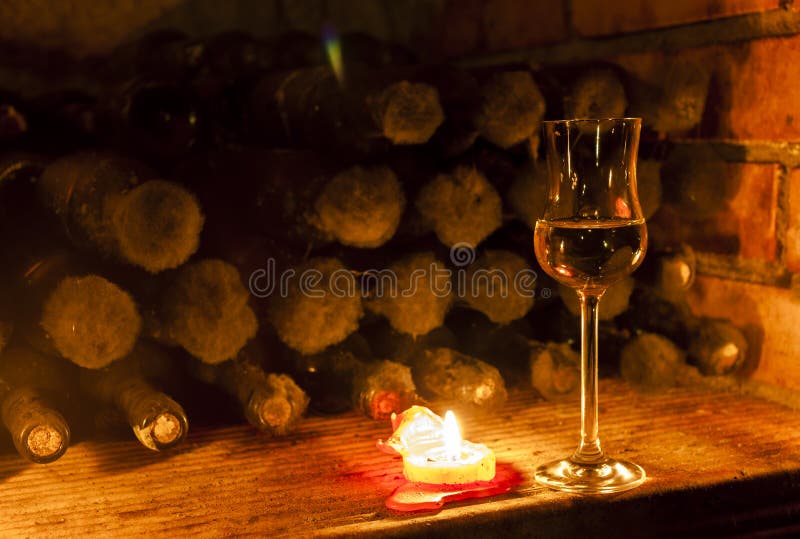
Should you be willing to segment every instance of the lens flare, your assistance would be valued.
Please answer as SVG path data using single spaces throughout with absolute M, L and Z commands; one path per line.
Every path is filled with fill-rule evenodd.
M 344 87 L 346 83 L 341 48 L 341 42 L 338 33 L 333 25 L 328 24 L 323 27 L 322 36 L 327 57 L 333 71 L 340 85 Z

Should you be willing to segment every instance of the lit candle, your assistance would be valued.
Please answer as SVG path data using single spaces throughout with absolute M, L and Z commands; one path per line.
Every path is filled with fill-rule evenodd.
M 394 417 L 395 434 L 385 443 L 379 441 L 379 446 L 383 449 L 390 448 L 404 457 L 404 475 L 409 481 L 432 484 L 466 484 L 484 481 L 490 481 L 495 477 L 496 463 L 494 452 L 484 445 L 463 440 L 454 414 L 449 410 L 445 415 L 444 420 L 426 408 L 414 407 L 401 414 L 399 421 Z

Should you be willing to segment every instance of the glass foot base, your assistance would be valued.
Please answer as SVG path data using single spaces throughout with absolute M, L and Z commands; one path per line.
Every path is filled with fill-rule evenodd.
M 585 494 L 601 494 L 622 492 L 636 487 L 642 484 L 646 477 L 645 471 L 638 465 L 628 462 L 607 457 L 597 463 L 589 464 L 576 462 L 570 459 L 559 460 L 540 466 L 535 473 L 535 480 L 539 483 L 550 488 L 567 492 Z

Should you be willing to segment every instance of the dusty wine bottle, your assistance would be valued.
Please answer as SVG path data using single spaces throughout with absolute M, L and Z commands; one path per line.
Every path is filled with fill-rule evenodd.
M 370 359 L 369 344 L 359 335 L 354 335 L 343 343 L 311 356 L 293 355 L 293 363 L 299 382 L 309 391 L 312 409 L 322 413 L 340 413 L 349 409 L 353 409 L 373 419 L 380 420 L 389 418 L 391 414 L 403 411 L 416 401 L 416 389 L 409 367 L 395 361 Z
M 645 125 L 659 132 L 685 131 L 694 127 L 701 121 L 708 96 L 712 73 L 707 69 L 706 60 L 699 56 L 689 61 L 683 59 L 679 61 L 658 62 L 653 64 L 656 68 L 649 73 L 634 74 L 629 80 L 631 111 L 631 115 L 643 117 Z
M 665 299 L 649 287 L 640 286 L 635 288 L 630 297 L 630 306 L 617 320 L 620 326 L 634 334 L 645 333 L 655 333 L 660 334 L 668 338 L 684 349 L 688 347 L 697 325 L 698 319 L 692 312 L 685 300 L 674 302 Z
M 353 375 L 361 361 L 347 346 L 337 345 L 327 349 L 323 352 L 311 355 L 305 355 L 290 353 L 288 357 L 289 368 L 302 388 L 306 391 L 309 396 L 311 409 L 315 412 L 321 414 L 339 414 L 353 409 Z
M 567 396 L 576 395 L 580 392 L 580 355 L 566 343 L 539 343 L 531 340 L 529 361 L 531 385 L 547 400 L 553 400 Z
M 3 203 L 0 207 L 0 229 L 5 247 L 2 253 L 2 273 L 6 307 L 14 306 L 18 333 L 42 351 L 59 355 L 88 367 L 100 367 L 128 353 L 137 337 L 141 323 L 137 309 L 128 293 L 96 272 L 97 266 L 63 248 L 58 225 L 52 215 L 36 202 L 36 183 L 46 161 L 37 155 L 15 154 L 0 158 L 0 193 Z M 8 338 L 11 326 L 3 322 L 0 326 L 0 337 Z
M 459 166 L 450 174 L 439 174 L 420 191 L 415 203 L 418 210 L 425 220 L 429 222 L 440 241 L 449 247 L 466 243 L 473 248 L 502 225 L 502 200 L 494 187 L 483 174 L 473 167 Z
M 694 250 L 688 245 L 682 244 L 676 248 L 663 253 L 657 259 L 654 287 L 658 293 L 667 299 L 681 299 L 694 283 L 697 269 L 697 262 Z
M 139 301 L 145 306 L 147 318 L 145 328 L 148 335 L 163 344 L 180 346 L 195 357 L 206 363 L 213 364 L 233 358 L 251 337 L 256 334 L 258 323 L 254 312 L 248 303 L 250 296 L 248 289 L 244 286 L 238 271 L 233 265 L 218 259 L 203 259 L 184 265 L 176 272 L 156 282 L 140 279 L 132 285 L 137 293 Z
M 466 270 L 465 279 L 457 293 L 470 307 L 484 314 L 493 322 L 500 324 L 507 324 L 525 316 L 534 305 L 534 290 L 532 286 L 536 279 L 536 275 L 524 258 L 512 252 L 503 250 L 486 250 Z M 523 278 L 527 278 L 527 282 L 523 283 Z
M 133 299 L 127 291 L 92 270 L 84 261 L 70 252 L 61 250 L 38 257 L 8 259 L 5 267 L 10 270 L 6 283 L 12 288 L 7 293 L 18 307 L 17 331 L 28 343 L 44 353 L 59 355 L 85 368 L 100 368 L 124 356 L 131 351 L 141 329 L 141 317 Z M 12 249 L 5 254 L 13 255 Z
M 654 294 L 666 301 L 678 304 L 686 301 L 686 294 L 695 281 L 697 261 L 694 250 L 687 244 L 665 246 L 652 252 L 638 273 L 637 278 L 641 286 L 645 286 Z
M 509 205 L 514 211 L 515 215 L 533 230 L 537 220 L 543 218 L 547 197 L 547 176 L 546 165 L 542 162 L 533 161 L 520 169 L 517 176 L 510 185 L 505 197 Z
M 29 347 L 21 345 L 12 345 L 0 355 L 0 418 L 11 436 L 15 447 L 21 456 L 35 463 L 47 463 L 55 461 L 63 455 L 69 446 L 71 433 L 69 425 L 57 408 L 64 401 L 70 382 L 74 377 L 67 364 L 60 360 L 40 354 Z
M 641 390 L 650 391 L 673 387 L 678 384 L 682 372 L 686 366 L 685 360 L 686 354 L 682 351 L 670 340 L 664 336 L 652 333 L 642 333 L 631 340 L 621 351 L 620 370 L 622 377 L 633 386 Z
M 443 325 L 445 316 L 453 302 L 454 297 L 450 282 L 450 274 L 442 262 L 436 258 L 432 252 L 424 252 L 410 255 L 394 263 L 389 268 L 395 281 L 386 286 L 385 282 L 379 281 L 371 292 L 367 307 L 373 312 L 385 316 L 395 330 L 416 337 L 427 333 Z
M 530 354 L 532 329 L 527 319 L 521 318 L 507 324 L 498 324 L 493 322 L 483 313 L 464 308 L 456 308 L 448 314 L 445 326 L 417 339 L 428 345 L 418 350 L 417 357 L 426 349 L 445 347 L 451 348 L 486 362 L 498 369 L 509 387 L 524 385 L 526 380 L 530 378 L 527 364 Z M 444 329 L 446 339 L 434 339 Z
M 176 174 L 184 184 L 191 185 L 204 205 L 212 227 L 238 220 L 253 230 L 304 251 L 310 246 L 325 243 L 324 235 L 309 222 L 308 215 L 313 209 L 314 201 L 331 175 L 315 152 L 305 150 L 244 148 L 232 147 L 209 153 L 207 158 L 188 161 Z
M 265 368 L 268 364 L 268 350 L 263 340 L 257 337 L 250 340 L 234 359 L 213 366 L 196 362 L 192 363 L 190 367 L 195 376 L 207 383 L 217 385 L 237 400 L 247 421 L 253 426 L 264 433 L 278 436 L 287 434 L 295 428 L 305 412 L 310 399 L 288 374 L 268 372 Z
M 204 219 L 194 195 L 177 184 L 161 180 L 148 179 L 149 174 L 139 165 L 111 155 L 84 151 L 61 158 L 46 167 L 38 183 L 39 195 L 45 206 L 60 218 L 63 228 L 77 247 L 90 249 L 104 256 L 141 267 L 152 273 L 178 267 L 197 250 Z
M 690 361 L 697 365 L 701 372 L 705 375 L 717 375 L 732 374 L 742 367 L 747 358 L 748 343 L 741 331 L 728 320 L 704 317 L 699 320 L 690 342 L 688 352 Z
M 526 140 L 537 132 L 544 114 L 545 100 L 529 71 L 508 71 L 494 74 L 481 87 L 481 104 L 474 121 L 475 125 L 483 138 L 503 149 L 507 149 Z
M 24 458 L 33 462 L 43 464 L 55 461 L 66 452 L 70 441 L 70 428 L 61 413 L 49 406 L 38 392 L 32 388 L 12 388 L 0 379 L 0 413 L 4 425 L 10 434 L 17 452 Z
M 502 405 L 508 399 L 505 383 L 498 369 L 478 359 L 448 348 L 437 348 L 428 350 L 414 361 L 412 368 L 412 375 L 421 395 L 426 398 L 448 401 L 475 411 L 489 411 Z
M 126 148 L 126 153 L 132 154 L 156 165 L 162 169 L 168 167 L 176 160 L 187 156 L 202 138 L 205 123 L 194 95 L 180 84 L 169 81 L 144 78 L 138 78 L 131 81 L 113 96 L 107 106 L 112 113 L 111 123 L 116 142 L 120 146 Z
M 344 168 L 327 166 L 315 152 L 286 149 L 264 150 L 252 149 L 228 149 L 210 156 L 207 163 L 188 165 L 182 176 L 195 185 L 212 222 L 244 218 L 257 231 L 304 251 L 336 241 L 343 245 L 361 248 L 374 248 L 383 245 L 394 236 L 406 204 L 405 194 L 395 172 L 387 165 L 352 166 Z M 230 208 L 235 208 L 238 214 L 229 215 Z M 236 183 L 237 189 L 230 189 L 231 183 Z
M 368 167 L 354 166 L 339 172 L 324 185 L 314 203 L 315 214 L 310 221 L 322 232 L 334 238 L 343 245 L 364 248 L 373 248 L 381 246 L 391 239 L 398 226 L 405 207 L 405 194 L 394 172 L 386 166 Z
M 143 446 L 155 451 L 163 451 L 174 447 L 183 441 L 188 431 L 188 420 L 182 407 L 169 396 L 153 387 L 144 374 L 146 362 L 153 360 L 144 356 L 156 355 L 158 361 L 167 361 L 171 359 L 151 344 L 139 343 L 128 356 L 103 369 L 91 370 L 85 369 L 81 372 L 80 383 L 83 390 L 97 400 L 113 406 L 123 413 L 135 436 Z
M 624 117 L 628 104 L 627 98 L 623 84 L 615 71 L 609 68 L 594 68 L 586 71 L 573 82 L 567 94 L 564 98 L 564 118 L 619 118 Z
M 266 127 L 282 126 L 282 132 L 271 134 L 280 144 L 301 147 L 313 147 L 325 152 L 362 155 L 393 145 L 420 144 L 427 142 L 445 118 L 436 88 L 428 84 L 406 80 L 392 80 L 391 73 L 349 70 L 346 80 L 339 80 L 339 75 L 331 67 L 320 67 L 296 70 L 287 73 L 266 75 L 255 87 L 249 101 L 248 115 L 251 119 L 253 132 L 264 132 Z
M 741 178 L 710 145 L 681 144 L 674 147 L 661 167 L 661 177 L 669 189 L 665 190 L 666 201 L 675 205 L 681 216 L 694 220 L 709 218 L 727 209 L 729 202 L 738 191 Z
M 413 359 L 427 349 L 442 347 L 456 348 L 459 339 L 447 326 L 441 326 L 425 334 L 414 337 L 408 334 L 393 329 L 386 319 L 377 319 L 368 324 L 362 324 L 358 334 L 363 336 L 368 342 L 370 350 L 375 357 L 388 358 L 403 364 L 410 365 Z
M 299 277 L 290 281 L 284 293 L 274 294 L 268 298 L 268 318 L 283 343 L 302 354 L 310 355 L 320 352 L 329 346 L 340 343 L 358 329 L 358 322 L 363 315 L 361 295 L 356 288 L 357 283 L 353 275 L 336 258 L 313 258 L 293 268 L 294 274 Z

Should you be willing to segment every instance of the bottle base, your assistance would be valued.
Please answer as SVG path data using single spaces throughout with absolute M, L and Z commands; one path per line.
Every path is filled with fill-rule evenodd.
M 596 463 L 580 463 L 569 458 L 551 462 L 541 466 L 535 471 L 535 480 L 539 483 L 552 489 L 573 493 L 586 494 L 605 494 L 622 492 L 637 487 L 645 481 L 646 475 L 644 470 L 638 465 L 628 462 L 606 457 Z

